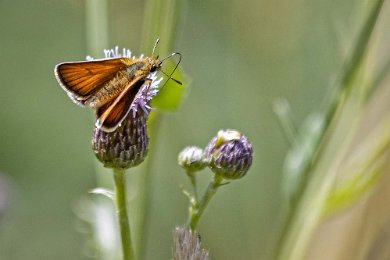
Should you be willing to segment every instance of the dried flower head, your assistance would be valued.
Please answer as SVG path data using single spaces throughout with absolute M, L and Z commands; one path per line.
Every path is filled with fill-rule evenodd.
M 124 169 L 136 166 L 144 160 L 148 151 L 148 135 L 146 122 L 151 109 L 150 102 L 154 96 L 158 93 L 158 85 L 163 78 L 157 79 L 156 72 L 149 74 L 150 82 L 143 84 L 134 99 L 132 103 L 128 114 L 117 128 L 111 132 L 106 132 L 95 124 L 92 139 L 92 148 L 97 158 L 103 163 L 105 167 L 116 168 L 120 168 Z M 104 51 L 106 58 L 131 57 L 131 52 L 124 48 L 121 55 L 118 51 L 118 46 L 114 49 Z M 93 58 L 87 57 L 88 61 Z
M 173 235 L 174 239 L 173 258 L 175 260 L 205 260 L 209 259 L 209 254 L 208 250 L 202 249 L 201 244 L 201 240 L 199 235 L 196 231 L 192 231 L 185 227 L 180 226 L 175 228 Z
M 178 160 L 179 165 L 181 166 L 188 171 L 192 172 L 197 171 L 199 171 L 205 168 L 207 164 L 204 158 L 204 154 L 202 149 L 198 147 L 194 146 L 190 146 L 185 148 L 179 153 Z
M 247 137 L 236 130 L 220 130 L 217 135 L 208 144 L 205 149 L 205 157 L 211 170 L 215 173 L 226 179 L 235 179 L 242 178 L 248 171 L 252 163 L 252 159 L 253 151 L 251 143 L 248 141 Z

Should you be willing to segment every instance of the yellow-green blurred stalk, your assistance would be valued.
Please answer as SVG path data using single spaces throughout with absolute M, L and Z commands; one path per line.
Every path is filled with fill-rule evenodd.
M 316 148 L 307 167 L 302 172 L 302 181 L 297 182 L 299 186 L 295 189 L 297 193 L 292 195 L 292 199 L 287 212 L 287 216 L 281 232 L 276 251 L 276 259 L 283 260 L 300 260 L 305 259 L 308 247 L 315 231 L 325 214 L 329 214 L 334 205 L 330 207 L 329 203 L 334 197 L 334 185 L 342 162 L 348 156 L 349 148 L 358 128 L 367 98 L 369 85 L 365 77 L 367 72 L 366 61 L 370 39 L 384 0 L 371 2 L 371 9 L 365 20 L 350 57 L 346 64 L 340 79 L 334 86 L 334 94 L 325 117 L 323 132 L 315 145 Z M 366 157 L 361 170 L 369 168 L 382 156 L 384 151 L 389 149 L 388 135 L 383 135 L 377 147 L 372 148 L 373 156 Z M 361 194 L 367 189 L 360 186 L 358 188 Z M 345 204 L 345 200 L 337 202 Z

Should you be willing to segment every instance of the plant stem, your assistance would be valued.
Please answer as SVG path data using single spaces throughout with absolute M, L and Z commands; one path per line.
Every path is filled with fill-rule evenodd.
M 115 186 L 115 190 L 117 211 L 118 222 L 120 230 L 122 247 L 123 257 L 124 260 L 130 260 L 134 259 L 134 253 L 131 240 L 130 225 L 129 225 L 126 201 L 126 191 L 125 170 L 123 169 L 113 169 Z
M 363 26 L 357 39 L 357 43 L 354 47 L 353 51 L 340 79 L 336 84 L 335 92 L 325 116 L 325 126 L 321 136 L 315 144 L 316 150 L 310 163 L 303 171 L 303 180 L 288 209 L 285 221 L 284 221 L 277 246 L 276 259 L 298 259 L 303 252 L 304 246 L 299 247 L 299 238 L 306 243 L 301 242 L 301 245 L 307 243 L 309 239 L 309 232 L 298 225 L 306 222 L 305 229 L 313 228 L 315 223 L 306 223 L 310 220 L 314 222 L 315 218 L 309 219 L 300 212 L 301 208 L 304 208 L 305 195 L 310 194 L 317 194 L 317 208 L 310 210 L 321 212 L 321 203 L 326 199 L 325 192 L 310 193 L 310 189 L 318 191 L 324 186 L 325 179 L 330 182 L 332 176 L 317 176 L 318 171 L 314 172 L 316 168 L 319 169 L 323 165 L 325 160 L 321 157 L 330 145 L 329 143 L 325 144 L 331 136 L 334 140 L 337 136 L 337 133 L 332 133 L 341 120 L 337 120 L 337 113 L 341 113 L 344 109 L 346 105 L 346 101 L 351 91 L 358 92 L 357 86 L 354 81 L 357 77 L 363 64 L 364 58 L 367 52 L 369 40 L 373 30 L 384 0 L 378 0 L 374 5 Z M 314 197 L 309 199 L 314 201 Z M 324 178 L 319 181 L 320 177 Z M 313 187 L 316 185 L 323 185 L 319 186 Z M 306 217 L 306 219 L 301 218 Z
M 167 55 L 172 48 L 176 38 L 176 29 L 182 15 L 182 10 L 184 5 L 186 1 L 182 0 L 167 0 L 163 2 L 159 0 L 148 0 L 145 5 L 144 20 L 144 24 L 143 35 L 141 43 L 141 49 L 145 54 L 151 51 L 156 39 L 160 37 L 161 41 L 159 45 L 159 52 L 163 55 Z
M 188 226 L 189 226 L 191 230 L 195 230 L 200 219 L 205 209 L 217 190 L 221 185 L 223 178 L 217 175 L 214 175 L 214 178 L 210 183 L 207 189 L 200 202 L 192 204 L 190 210 L 188 222 Z
M 86 0 L 86 32 L 87 46 L 88 54 L 94 57 L 100 57 L 102 53 L 103 49 L 108 47 L 108 4 L 107 0 L 101 0 L 97 1 L 93 0 Z
M 158 129 L 160 124 L 161 118 L 155 115 L 158 111 L 154 111 L 150 116 L 148 123 L 150 140 L 149 143 L 149 149 L 148 156 L 145 161 L 141 168 L 141 171 L 139 175 L 138 190 L 139 188 L 138 199 L 137 212 L 135 230 L 135 242 L 137 255 L 137 259 L 145 259 L 145 250 L 148 241 L 146 235 L 149 229 L 150 215 L 150 199 L 152 196 L 152 188 L 151 190 L 153 161 L 156 149 L 155 149 L 158 138 Z
M 193 188 L 195 201 L 198 202 L 198 198 L 197 185 L 195 174 L 195 172 L 193 171 L 187 170 L 186 173 L 190 180 L 191 184 Z
M 152 189 L 150 188 L 152 181 L 152 173 L 154 154 L 157 143 L 161 119 L 161 114 L 154 110 L 149 117 L 148 124 L 150 140 L 148 157 L 143 165 L 142 164 L 139 185 L 139 198 L 135 229 L 135 242 L 138 259 L 144 259 L 147 245 L 147 240 L 145 236 L 148 231 L 149 222 L 150 218 L 149 214 L 150 208 L 150 198 L 152 195 Z M 157 38 L 161 37 L 157 53 L 165 53 L 161 50 L 170 50 L 175 39 L 173 37 L 173 32 L 175 29 L 176 23 L 168 26 L 172 31 L 164 31 L 164 35 L 160 35 L 164 28 L 167 28 L 167 24 L 164 23 L 162 17 L 167 15 L 164 9 L 168 3 L 157 0 L 146 0 L 145 6 L 143 27 L 143 34 L 141 42 L 141 51 L 146 54 L 150 54 L 153 46 Z M 174 10 L 176 14 L 178 11 L 177 6 L 174 5 Z

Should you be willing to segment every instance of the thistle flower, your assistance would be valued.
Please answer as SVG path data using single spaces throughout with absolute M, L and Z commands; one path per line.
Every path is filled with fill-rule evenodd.
M 201 240 L 199 235 L 196 231 L 192 231 L 185 227 L 180 226 L 175 228 L 173 235 L 174 239 L 173 258 L 175 260 L 185 260 L 189 259 L 196 260 L 205 260 L 209 259 L 209 254 L 208 250 L 202 249 L 201 244 Z
M 106 132 L 95 125 L 92 137 L 92 148 L 97 158 L 103 163 L 105 167 L 125 169 L 139 165 L 146 157 L 148 150 L 148 137 L 146 121 L 150 111 L 151 111 L 150 102 L 154 96 L 158 93 L 158 85 L 163 78 L 157 79 L 156 71 L 147 77 L 151 80 L 151 84 L 144 84 L 138 92 L 132 103 L 128 114 L 119 126 L 112 132 Z M 117 46 L 115 49 L 105 50 L 105 58 L 131 57 L 131 53 L 128 49 L 123 49 L 123 53 L 119 53 Z M 88 61 L 94 58 L 87 57 Z
M 199 171 L 205 168 L 207 164 L 204 158 L 204 154 L 202 149 L 198 147 L 194 146 L 189 146 L 185 148 L 179 153 L 178 160 L 179 165 L 181 166 L 188 171 L 192 172 Z
M 236 130 L 220 130 L 217 135 L 208 144 L 205 149 L 205 157 L 211 170 L 225 179 L 237 179 L 245 176 L 251 165 L 253 152 L 251 143 L 248 141 L 247 137 Z

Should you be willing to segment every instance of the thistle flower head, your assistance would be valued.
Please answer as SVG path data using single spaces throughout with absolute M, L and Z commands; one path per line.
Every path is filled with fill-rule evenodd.
M 189 146 L 185 148 L 179 153 L 178 160 L 179 165 L 181 166 L 188 171 L 192 172 L 197 171 L 199 171 L 205 168 L 207 164 L 205 160 L 203 151 L 201 148 L 194 146 Z
M 151 84 L 144 84 L 138 92 L 131 105 L 130 112 L 135 118 L 137 111 L 142 110 L 146 115 L 153 109 L 150 105 L 152 98 L 158 94 L 159 90 L 158 86 L 163 78 L 157 78 L 157 72 L 151 72 L 147 78 L 151 80 Z M 133 56 L 130 50 L 123 47 L 122 52 L 119 51 L 119 47 L 117 46 L 112 49 L 105 49 L 104 51 L 105 59 L 116 58 L 122 58 L 122 57 L 134 59 L 138 57 Z M 95 60 L 91 56 L 87 56 L 85 60 Z M 139 58 L 144 57 L 142 53 Z
M 157 72 L 154 72 L 149 74 L 148 79 L 152 80 L 151 81 L 151 84 L 144 84 L 138 92 L 133 101 L 130 108 L 130 115 L 131 113 L 134 119 L 137 115 L 137 113 L 142 113 L 140 114 L 148 115 L 151 110 L 153 110 L 153 109 L 150 105 L 150 103 L 154 96 L 156 96 L 159 90 L 158 86 L 159 84 L 162 80 L 162 78 L 157 79 L 157 75 L 156 77 Z
M 209 254 L 208 250 L 202 248 L 200 236 L 196 231 L 192 231 L 186 227 L 180 226 L 176 227 L 173 233 L 174 242 L 173 253 L 173 259 L 176 260 L 190 259 L 197 260 L 205 260 L 209 259 Z
M 248 171 L 252 163 L 252 159 L 253 151 L 251 143 L 248 140 L 246 136 L 235 130 L 220 130 L 217 135 L 208 144 L 205 149 L 205 157 L 211 170 L 215 173 L 226 179 L 235 179 L 242 178 Z
M 130 107 L 129 112 L 117 128 L 111 132 L 106 132 L 95 124 L 92 139 L 92 148 L 97 158 L 103 163 L 105 167 L 116 168 L 120 168 L 124 169 L 136 166 L 144 160 L 148 151 L 148 137 L 146 121 L 150 111 L 152 110 L 150 103 L 153 97 L 157 95 L 158 91 L 158 85 L 163 78 L 157 79 L 156 72 L 148 74 L 149 83 L 144 83 L 136 95 Z M 117 46 L 115 49 L 105 50 L 105 58 L 119 58 L 121 57 L 136 58 L 131 56 L 131 52 L 127 49 L 123 49 L 122 53 L 119 53 Z M 87 60 L 94 60 L 90 57 L 87 57 Z
M 147 116 L 142 113 L 137 113 L 137 116 L 133 117 L 133 115 L 129 113 L 128 115 L 119 127 L 112 132 L 106 132 L 95 126 L 93 131 L 92 140 L 92 148 L 97 158 L 103 163 L 105 167 L 114 168 L 120 168 L 125 169 L 139 165 L 145 158 L 147 154 L 149 141 L 146 124 Z

